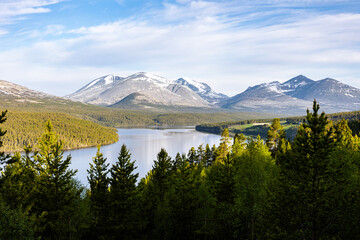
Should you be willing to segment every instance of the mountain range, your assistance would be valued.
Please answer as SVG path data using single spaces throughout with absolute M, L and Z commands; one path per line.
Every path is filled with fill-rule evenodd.
M 74 93 L 66 96 L 65 97 L 75 101 L 79 101 L 85 103 L 122 108 L 155 108 L 160 106 L 167 107 L 173 106 L 182 107 L 211 108 L 216 104 L 229 97 L 225 95 L 216 93 L 206 84 L 184 79 L 182 78 L 175 81 L 172 81 L 165 78 L 148 73 L 140 72 L 126 77 L 121 77 L 112 75 L 108 75 L 103 77 L 97 78 Z
M 176 80 L 171 80 L 145 72 L 141 72 L 125 77 L 111 75 L 103 76 L 92 81 L 72 94 L 68 95 L 63 98 L 32 90 L 10 82 L 0 80 L 0 98 L 3 103 L 41 103 L 62 105 L 69 104 L 69 100 L 77 102 L 124 109 L 154 110 L 159 109 L 177 111 L 191 111 L 195 109 L 205 112 L 212 111 L 237 111 L 271 113 L 286 115 L 303 115 L 307 108 L 311 108 L 314 98 L 320 103 L 321 109 L 327 113 L 342 112 L 360 110 L 360 89 L 342 83 L 334 79 L 328 78 L 316 81 L 300 75 L 282 83 L 278 81 L 251 86 L 243 92 L 231 97 L 215 92 L 208 84 L 185 78 L 180 78 Z
M 148 73 L 140 72 L 127 77 L 121 77 L 112 75 L 108 75 L 94 80 L 74 93 L 66 96 L 65 97 L 75 101 L 113 107 L 139 109 L 163 107 L 179 107 L 214 108 L 232 110 L 236 111 L 265 112 L 294 115 L 299 114 L 304 114 L 306 109 L 312 107 L 312 101 L 315 99 L 320 103 L 323 110 L 329 113 L 344 111 L 360 110 L 360 89 L 344 84 L 334 79 L 328 78 L 321 80 L 315 81 L 302 75 L 293 78 L 283 83 L 277 81 L 273 82 L 260 84 L 249 88 L 243 92 L 232 97 L 213 91 L 209 85 L 205 83 L 195 81 L 191 79 L 180 78 L 176 80 L 171 80 Z
M 249 88 L 245 91 L 223 102 L 222 107 L 244 111 L 271 112 L 298 114 L 304 113 L 304 109 L 310 108 L 314 99 L 321 104 L 321 109 L 328 113 L 358 110 L 360 109 L 360 89 L 344 84 L 334 79 L 328 78 L 316 81 L 310 79 L 302 75 L 300 75 L 282 83 L 277 81 L 258 85 Z

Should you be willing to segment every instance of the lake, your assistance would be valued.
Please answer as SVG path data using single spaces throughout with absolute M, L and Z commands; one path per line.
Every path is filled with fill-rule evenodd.
M 130 151 L 132 160 L 136 160 L 137 171 L 139 174 L 139 180 L 143 177 L 145 177 L 148 171 L 152 169 L 153 163 L 161 149 L 164 148 L 173 159 L 178 152 L 187 154 L 191 147 L 197 148 L 201 143 L 205 147 L 207 143 L 211 146 L 214 144 L 219 145 L 220 139 L 219 135 L 197 132 L 193 127 L 182 127 L 180 128 L 162 129 L 140 128 L 118 129 L 119 141 L 113 144 L 104 146 L 101 147 L 101 151 L 110 165 L 116 161 L 122 145 L 125 144 Z M 96 155 L 97 147 L 91 147 L 93 148 L 88 148 L 65 151 L 64 156 L 71 154 L 72 158 L 71 169 L 78 169 L 76 178 L 80 180 L 82 184 L 88 186 L 87 177 L 87 170 L 92 159 Z

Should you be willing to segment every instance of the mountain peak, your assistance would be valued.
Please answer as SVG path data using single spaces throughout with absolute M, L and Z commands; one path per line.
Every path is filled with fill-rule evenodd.
M 299 75 L 287 81 L 282 84 L 281 83 L 281 87 L 282 91 L 287 92 L 292 92 L 296 90 L 298 88 L 307 85 L 311 83 L 314 83 L 315 81 L 308 78 L 303 75 Z
M 145 72 L 139 72 L 134 74 L 133 74 L 125 78 L 125 80 L 138 81 L 140 81 L 151 82 L 155 84 L 163 87 L 174 83 L 174 82 L 169 80 L 165 78 L 151 73 Z
M 223 100 L 228 98 L 229 97 L 225 95 L 220 93 L 217 93 L 211 89 L 211 87 L 207 84 L 202 82 L 198 82 L 189 78 L 180 78 L 175 81 L 175 83 L 185 86 L 189 88 L 196 93 L 202 98 L 208 102 L 212 104 L 218 104 Z
M 339 83 L 341 82 L 337 80 L 332 78 L 327 78 L 323 79 L 318 81 L 328 82 Z

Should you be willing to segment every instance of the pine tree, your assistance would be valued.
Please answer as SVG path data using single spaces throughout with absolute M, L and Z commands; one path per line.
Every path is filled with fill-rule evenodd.
M 246 137 L 242 134 L 239 135 L 237 132 L 234 137 L 234 139 L 232 147 L 232 157 L 237 157 L 241 155 L 244 151 L 246 145 L 245 140 L 246 142 Z
M 280 164 L 281 175 L 278 196 L 276 201 L 278 205 L 276 209 L 280 222 L 275 223 L 277 229 L 281 229 L 278 236 L 280 238 L 285 235 L 291 238 L 316 239 L 327 238 L 335 216 L 333 215 L 334 211 L 331 205 L 332 198 L 336 196 L 331 194 L 334 189 L 338 189 L 334 180 L 334 176 L 338 175 L 338 169 L 332 168 L 331 157 L 335 145 L 334 130 L 332 126 L 327 119 L 324 112 L 319 115 L 319 105 L 314 101 L 312 114 L 308 109 L 306 119 L 303 124 L 299 127 L 298 132 L 291 149 L 283 159 Z
M 234 206 L 237 214 L 233 222 L 238 225 L 235 228 L 235 236 L 240 236 L 244 239 L 259 239 L 259 232 L 258 227 L 261 226 L 261 217 L 263 217 L 264 211 L 266 208 L 271 182 L 276 177 L 275 164 L 267 147 L 264 145 L 263 140 L 259 137 L 255 140 L 250 138 L 245 151 L 234 160 L 236 164 L 235 183 L 235 202 Z
M 196 152 L 197 156 L 196 154 L 196 160 L 197 160 L 196 164 L 198 165 L 205 166 L 204 161 L 204 149 L 202 144 L 200 145 L 199 146 Z
M 29 217 L 24 213 L 17 209 L 12 209 L 8 206 L 6 206 L 4 202 L 0 199 L 0 239 L 23 240 L 35 240 L 33 223 Z
M 206 144 L 204 156 L 203 160 L 205 168 L 206 167 L 207 167 L 211 166 L 214 160 L 214 154 L 212 150 L 211 148 L 210 150 L 209 144 Z
M 108 227 L 109 223 L 108 219 L 109 215 L 109 180 L 107 176 L 109 163 L 106 163 L 106 159 L 100 151 L 100 146 L 98 146 L 96 156 L 90 164 L 90 168 L 91 169 L 87 170 L 88 174 L 88 182 L 89 180 L 91 194 L 90 195 L 90 208 L 92 216 L 90 234 L 94 239 L 98 239 L 105 238 L 108 232 Z
M 35 167 L 39 175 L 37 185 L 37 198 L 33 208 L 38 217 L 37 228 L 37 234 L 43 239 L 63 239 L 71 235 L 71 219 L 74 208 L 74 203 L 80 196 L 81 189 L 77 189 L 74 184 L 73 178 L 75 175 L 76 171 L 68 169 L 71 161 L 71 156 L 68 156 L 63 160 L 63 143 L 58 141 L 58 137 L 54 131 L 50 119 L 45 126 L 45 132 L 40 138 L 38 147 L 40 152 L 35 152 L 33 158 L 36 165 Z
M 166 193 L 168 192 L 171 186 L 171 181 L 173 174 L 171 162 L 171 158 L 168 154 L 165 149 L 161 149 L 157 156 L 157 160 L 155 160 L 151 173 L 148 177 L 148 183 L 146 191 L 148 202 L 150 208 L 148 214 L 148 230 L 151 234 L 149 239 L 164 239 L 167 233 L 169 223 L 167 219 L 169 215 L 168 209 L 166 205 L 165 198 Z
M 168 154 L 165 149 L 161 149 L 157 156 L 157 160 L 154 161 L 152 180 L 152 182 L 155 186 L 157 191 L 158 191 L 159 201 L 163 201 L 165 194 L 169 187 L 169 180 L 171 176 L 170 174 L 171 168 L 171 158 Z
M 222 133 L 220 141 L 220 144 L 217 150 L 218 152 L 216 159 L 216 161 L 225 161 L 230 151 L 231 141 L 229 136 L 229 132 L 227 128 L 225 128 Z
M 196 151 L 194 147 L 192 147 L 189 151 L 187 157 L 190 165 L 192 166 L 197 163 L 197 158 L 198 160 L 197 156 Z
M 125 145 L 122 145 L 118 158 L 118 161 L 112 166 L 111 171 L 110 185 L 111 213 L 111 223 L 112 231 L 114 239 L 133 239 L 135 234 L 135 220 L 136 194 L 136 184 L 138 176 L 138 173 L 134 173 L 136 168 L 135 161 L 131 161 L 131 155 Z
M 16 209 L 20 206 L 24 212 L 30 212 L 34 204 L 34 199 L 36 196 L 36 183 L 38 179 L 38 175 L 37 174 L 30 156 L 31 148 L 26 146 L 25 150 L 25 154 L 21 157 L 20 153 L 15 153 L 13 157 L 14 159 L 18 159 L 13 164 L 8 164 L 2 174 L 2 186 L 0 189 L 1 195 L 11 208 Z
M 15 162 L 16 159 L 12 158 L 10 158 L 10 155 L 5 153 L 2 151 L 0 151 L 0 171 L 2 170 L 1 165 L 4 164 L 9 164 L 13 162 Z M 6 117 L 7 111 L 6 109 L 4 112 L 3 110 L 0 116 L 0 124 L 4 123 L 7 119 Z M 2 130 L 0 127 L 0 149 L 3 145 L 3 137 L 7 132 L 6 130 Z M 1 181 L 0 183 L 1 185 Z
M 349 126 L 347 120 L 344 119 L 340 121 L 335 125 L 336 143 L 336 145 L 351 150 L 355 151 L 358 150 L 359 147 L 355 136 L 353 136 L 352 131 Z
M 267 138 L 266 140 L 266 144 L 271 152 L 273 157 L 276 158 L 277 152 L 279 148 L 279 145 L 281 145 L 281 141 L 286 138 L 285 136 L 285 132 L 283 128 L 280 123 L 280 119 L 279 118 L 275 118 L 272 123 L 268 132 Z
M 173 174 L 170 180 L 170 189 L 166 192 L 164 201 L 166 210 L 164 216 L 166 218 L 167 226 L 165 230 L 165 239 L 195 239 L 195 216 L 197 208 L 199 205 L 197 194 L 200 184 L 200 174 L 198 174 L 197 169 L 202 167 L 201 165 L 191 166 L 186 159 L 182 159 L 177 170 Z

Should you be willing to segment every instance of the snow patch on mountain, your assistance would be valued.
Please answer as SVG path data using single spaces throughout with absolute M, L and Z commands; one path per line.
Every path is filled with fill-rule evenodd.
M 327 78 L 322 80 L 314 81 L 302 75 L 300 75 L 283 83 L 277 82 L 263 83 L 249 88 L 245 91 L 231 98 L 224 102 L 223 107 L 241 110 L 258 109 L 264 109 L 264 111 L 279 112 L 289 114 L 297 114 L 303 112 L 308 108 L 311 107 L 311 102 L 315 99 L 319 102 L 322 107 L 322 109 L 329 113 L 334 112 L 359 110 L 360 96 L 360 89 L 358 89 L 342 83 L 334 79 Z M 287 112 L 284 111 L 285 108 Z
M 124 78 L 116 76 L 110 75 L 97 79 L 74 93 L 66 96 L 72 100 L 99 105 L 114 105 L 114 104 L 123 106 L 127 104 L 145 103 L 147 101 L 152 104 L 157 103 L 157 104 L 171 106 L 171 105 L 193 107 L 210 107 L 212 106 L 188 85 L 181 85 L 176 82 L 154 74 L 143 72 L 139 72 Z

